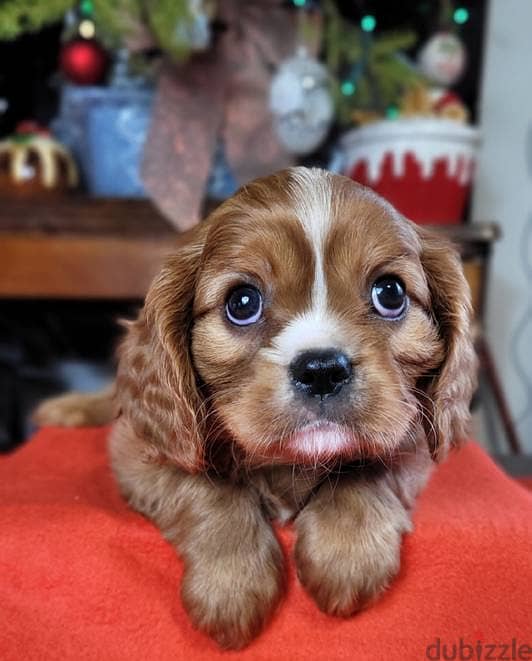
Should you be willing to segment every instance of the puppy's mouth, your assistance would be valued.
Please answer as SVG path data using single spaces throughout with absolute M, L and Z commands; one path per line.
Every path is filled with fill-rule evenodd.
M 309 460 L 324 460 L 352 454 L 356 451 L 357 440 L 353 432 L 344 425 L 328 421 L 315 421 L 304 425 L 293 432 L 282 441 L 282 450 L 298 459 Z

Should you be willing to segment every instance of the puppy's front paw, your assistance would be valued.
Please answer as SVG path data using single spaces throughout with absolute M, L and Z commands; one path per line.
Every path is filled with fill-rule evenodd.
M 400 552 L 402 536 L 410 527 L 407 514 L 392 516 L 380 522 L 374 521 L 371 526 L 366 522 L 359 527 L 353 519 L 341 521 L 337 519 L 324 526 L 322 518 L 319 522 L 312 520 L 315 513 L 309 512 L 298 521 L 298 538 L 295 549 L 295 558 L 300 581 L 324 613 L 347 618 L 378 597 L 388 586 L 400 568 Z
M 196 627 L 214 639 L 224 649 L 241 649 L 251 642 L 262 630 L 278 603 L 283 591 L 282 559 L 280 551 L 277 547 L 257 562 L 256 558 L 251 557 L 245 562 L 235 562 L 231 558 L 219 559 L 210 563 L 192 565 L 187 568 L 182 585 L 182 597 L 184 605 Z

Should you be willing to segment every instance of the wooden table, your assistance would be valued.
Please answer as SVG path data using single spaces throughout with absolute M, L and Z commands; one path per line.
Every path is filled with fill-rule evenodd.
M 121 299 L 141 299 L 165 256 L 188 238 L 186 234 L 178 234 L 158 213 L 150 202 L 143 200 L 109 200 L 80 197 L 67 197 L 54 200 L 1 201 L 0 216 L 0 298 Z M 492 223 L 453 225 L 438 228 L 455 242 L 462 254 L 466 273 L 472 289 L 474 301 L 479 317 L 483 309 L 487 264 L 492 244 L 498 237 L 498 227 Z
M 0 298 L 109 299 L 141 299 L 166 254 L 186 239 L 186 235 L 176 233 L 147 200 L 109 200 L 79 197 L 37 201 L 0 201 Z

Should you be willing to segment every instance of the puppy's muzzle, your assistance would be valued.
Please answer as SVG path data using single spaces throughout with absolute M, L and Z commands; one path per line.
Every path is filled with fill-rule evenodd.
M 290 363 L 290 372 L 294 388 L 299 392 L 309 397 L 318 398 L 322 400 L 338 394 L 345 385 L 349 383 L 352 377 L 352 365 L 346 354 L 335 349 L 305 351 L 300 354 Z

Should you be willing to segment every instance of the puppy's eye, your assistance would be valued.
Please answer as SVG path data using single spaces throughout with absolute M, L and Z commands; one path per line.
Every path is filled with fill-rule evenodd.
M 257 322 L 262 316 L 263 305 L 262 296 L 259 290 L 252 286 L 245 285 L 237 287 L 231 291 L 226 301 L 225 310 L 228 320 L 232 323 L 239 326 L 249 325 Z
M 383 276 L 373 284 L 371 294 L 372 304 L 379 315 L 388 319 L 395 319 L 401 316 L 405 309 L 407 304 L 407 298 L 405 288 L 403 284 L 397 277 L 391 276 Z

